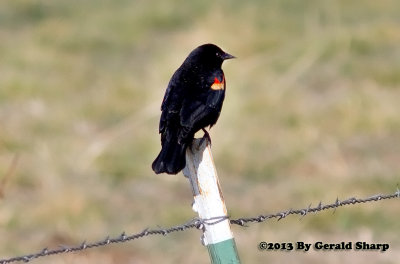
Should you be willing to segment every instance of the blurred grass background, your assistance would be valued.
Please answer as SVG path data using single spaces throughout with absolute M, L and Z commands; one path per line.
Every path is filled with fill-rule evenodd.
M 196 215 L 191 209 L 192 196 L 188 181 L 182 176 L 153 175 L 150 165 L 160 149 L 158 130 L 159 107 L 169 79 L 192 49 L 203 43 L 213 42 L 239 58 L 223 64 L 227 80 L 227 96 L 219 122 L 211 131 L 214 155 L 229 212 L 232 217 L 251 216 L 317 204 L 321 200 L 329 203 L 337 198 L 364 197 L 378 193 L 393 193 L 399 181 L 400 167 L 400 88 L 400 3 L 394 0 L 374 1 L 298 1 L 286 0 L 256 1 L 109 0 L 65 1 L 14 0 L 1 3 L 0 9 L 0 192 L 0 258 L 34 252 L 43 248 L 77 244 L 84 240 L 92 241 L 126 232 L 139 232 L 145 227 L 178 225 Z M 359 205 L 298 219 L 294 216 L 281 221 L 252 225 L 248 228 L 233 227 L 242 263 L 276 262 L 319 263 L 336 263 L 350 258 L 352 263 L 396 263 L 400 256 L 399 201 L 393 200 L 375 204 Z M 199 242 L 200 232 L 194 230 L 163 237 L 150 237 L 137 241 L 75 254 L 39 259 L 34 263 L 208 263 L 208 252 Z M 256 250 L 260 241 L 283 242 L 325 242 L 358 241 L 390 243 L 389 252 L 315 252 L 267 253 Z

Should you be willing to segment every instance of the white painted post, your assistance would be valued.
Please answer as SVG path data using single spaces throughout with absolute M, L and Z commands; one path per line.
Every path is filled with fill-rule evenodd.
M 214 164 L 210 147 L 207 140 L 195 139 L 191 147 L 187 149 L 186 156 L 186 166 L 183 171 L 184 175 L 188 178 L 191 184 L 194 197 L 193 210 L 196 211 L 201 219 L 211 219 L 226 216 L 228 215 Z M 201 239 L 204 246 L 207 246 L 212 263 L 224 264 L 227 263 L 240 263 L 235 243 L 228 218 L 213 225 L 204 225 L 205 230 Z

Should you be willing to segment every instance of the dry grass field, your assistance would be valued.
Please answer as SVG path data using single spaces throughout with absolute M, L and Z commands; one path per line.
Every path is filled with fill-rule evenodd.
M 192 196 L 190 187 L 184 176 L 155 175 L 149 167 L 160 149 L 158 130 L 159 107 L 169 79 L 192 49 L 203 43 L 213 42 L 239 58 L 223 64 L 227 82 L 227 94 L 220 120 L 211 131 L 213 152 L 229 213 L 234 218 L 268 213 L 351 197 L 366 197 L 374 194 L 395 192 L 400 179 L 400 2 L 395 0 L 373 1 L 306 1 L 278 0 L 264 1 L 100 0 L 75 1 L 16 0 L 0 3 L 0 259 L 63 245 L 73 245 L 118 235 L 124 230 L 127 234 L 141 231 L 146 227 L 169 226 L 180 224 L 197 215 L 191 210 Z M 397 263 L 400 258 L 400 204 L 398 199 L 337 209 L 301 218 L 293 216 L 283 220 L 233 228 L 242 263 L 248 263 Z M 207 250 L 200 244 L 198 229 L 165 236 L 149 237 L 136 241 L 82 252 L 39 259 L 31 263 L 92 263 L 101 264 L 124 263 L 209 263 Z M 351 242 L 390 243 L 390 249 L 384 253 L 359 251 L 337 252 L 262 252 L 256 248 L 260 241 L 283 242 Z

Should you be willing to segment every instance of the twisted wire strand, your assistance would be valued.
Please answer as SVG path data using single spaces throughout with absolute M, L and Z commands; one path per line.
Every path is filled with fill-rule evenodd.
M 227 216 L 220 216 L 207 219 L 194 218 L 183 224 L 167 228 L 160 228 L 154 229 L 146 228 L 140 232 L 129 235 L 123 232 L 118 236 L 113 238 L 109 236 L 101 240 L 95 242 L 89 243 L 85 241 L 76 246 L 61 246 L 55 249 L 51 249 L 45 248 L 38 252 L 30 254 L 8 258 L 0 259 L 0 264 L 6 264 L 16 262 L 28 262 L 38 258 L 67 253 L 82 251 L 92 248 L 101 247 L 117 243 L 124 243 L 129 241 L 136 240 L 149 236 L 156 235 L 161 235 L 165 236 L 174 232 L 185 231 L 191 229 L 195 229 L 204 230 L 204 226 L 214 225 L 228 219 L 232 225 L 246 226 L 247 223 L 260 223 L 272 219 L 282 220 L 283 219 L 290 215 L 299 215 L 303 217 L 311 213 L 318 213 L 325 210 L 332 209 L 336 210 L 338 207 L 380 201 L 397 198 L 400 198 L 400 191 L 398 187 L 396 192 L 392 194 L 377 194 L 363 199 L 352 197 L 341 201 L 337 198 L 334 203 L 323 205 L 321 201 L 316 207 L 311 207 L 311 203 L 308 207 L 301 209 L 291 209 L 271 214 L 260 215 L 256 217 L 243 217 L 235 219 L 231 219 Z

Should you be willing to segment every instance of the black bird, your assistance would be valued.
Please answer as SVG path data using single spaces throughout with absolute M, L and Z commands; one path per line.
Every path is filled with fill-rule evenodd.
M 159 132 L 161 135 L 161 142 L 162 148 L 159 154 L 152 164 L 152 168 L 156 174 L 163 173 L 176 174 L 186 166 L 185 153 L 188 146 L 192 143 L 195 133 L 201 129 L 205 132 L 205 136 L 210 139 L 208 133 L 205 129 L 208 126 L 212 127 L 219 118 L 225 95 L 226 84 L 224 74 L 221 68 L 223 61 L 235 57 L 225 52 L 217 46 L 213 44 L 204 44 L 193 50 L 173 75 L 167 87 L 161 107 L 162 112 L 159 125 Z

